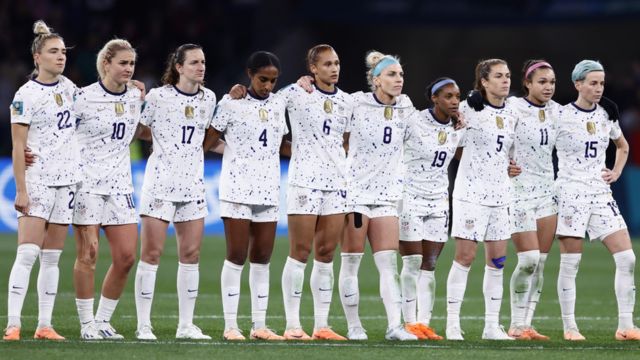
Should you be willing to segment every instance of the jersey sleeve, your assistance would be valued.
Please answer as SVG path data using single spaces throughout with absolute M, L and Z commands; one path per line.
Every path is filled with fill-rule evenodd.
M 18 91 L 15 96 L 10 106 L 11 123 L 31 124 L 32 118 L 32 103 L 31 99 L 20 91 Z
M 156 110 L 157 106 L 157 98 L 155 90 L 151 90 L 147 96 L 143 105 L 143 108 L 140 120 L 141 124 L 146 126 L 151 127 L 153 123 Z
M 213 117 L 211 121 L 210 127 L 212 127 L 216 130 L 220 132 L 224 132 L 227 128 L 228 124 L 231 120 L 232 113 L 231 106 L 232 101 L 228 95 L 225 95 L 221 101 L 216 105 Z
M 614 121 L 616 122 L 613 122 L 609 135 L 610 139 L 615 140 L 619 139 L 623 134 L 622 135 L 622 130 L 621 130 L 619 121 Z

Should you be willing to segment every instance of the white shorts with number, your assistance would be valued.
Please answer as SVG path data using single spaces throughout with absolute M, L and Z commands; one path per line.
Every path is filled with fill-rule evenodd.
M 415 198 L 414 196 L 405 194 L 400 206 L 400 232 L 399 239 L 403 241 L 420 241 L 425 240 L 442 243 L 446 242 L 448 238 L 449 216 L 449 202 L 445 199 L 430 201 Z
M 93 194 L 84 192 L 78 192 L 76 196 L 73 218 L 73 224 L 80 225 L 94 225 L 98 224 L 105 225 L 113 225 L 136 224 L 138 221 L 135 211 L 135 205 L 133 199 L 132 194 L 108 195 Z
M 220 214 L 221 218 L 244 219 L 250 220 L 253 222 L 277 222 L 279 215 L 279 207 L 270 205 L 256 205 L 237 203 L 220 200 Z
M 398 206 L 397 202 L 390 202 L 386 204 L 366 205 L 352 205 L 348 206 L 348 212 L 356 212 L 368 217 L 369 218 L 386 217 L 390 216 L 394 217 L 398 217 Z
M 510 239 L 511 233 L 509 218 L 509 208 L 507 205 L 501 206 L 487 206 L 454 199 L 453 200 L 453 207 L 452 236 L 460 238 L 482 242 L 483 241 L 493 241 Z
M 170 222 L 182 222 L 205 218 L 208 214 L 207 204 L 205 199 L 200 200 L 182 201 L 171 201 L 154 198 L 153 196 L 143 193 L 140 202 L 140 214 Z
M 560 198 L 558 209 L 558 224 L 556 232 L 557 236 L 567 236 L 584 238 L 587 231 L 591 240 L 598 239 L 602 240 L 609 235 L 623 229 L 627 228 L 626 224 L 619 210 L 616 202 L 610 194 L 604 194 L 580 199 L 573 199 Z
M 553 195 L 533 199 L 519 200 L 513 201 L 510 207 L 511 215 L 511 232 L 516 233 L 533 231 L 537 231 L 537 220 L 546 217 L 557 214 L 558 210 L 557 201 Z
M 287 214 L 292 215 L 296 214 L 323 215 L 343 214 L 347 212 L 346 198 L 347 196 L 346 190 L 320 190 L 296 186 L 297 185 L 289 185 L 287 193 Z
M 41 218 L 50 223 L 59 224 L 71 224 L 73 217 L 73 211 L 77 186 L 75 184 L 64 186 L 50 186 L 26 182 L 26 184 L 29 201 L 28 213 L 24 214 L 17 211 L 17 217 L 28 216 Z

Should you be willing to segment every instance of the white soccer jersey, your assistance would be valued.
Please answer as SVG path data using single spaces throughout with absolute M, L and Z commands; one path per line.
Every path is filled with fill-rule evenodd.
M 592 110 L 585 110 L 578 107 L 573 103 L 569 103 L 561 108 L 556 144 L 559 170 L 556 182 L 556 191 L 559 196 L 568 198 L 579 196 L 611 193 L 610 187 L 602 178 L 602 171 L 605 167 L 606 151 L 610 139 L 616 140 L 623 135 L 618 122 L 610 121 L 605 110 L 599 105 Z
M 77 149 L 75 133 L 76 128 L 75 117 L 73 113 L 73 102 L 77 88 L 74 83 L 62 75 L 58 82 L 51 84 L 43 84 L 33 79 L 22 85 L 15 95 L 10 108 L 11 112 L 11 123 L 25 124 L 29 126 L 26 144 L 37 158 L 36 162 L 26 169 L 26 182 L 52 186 L 61 186 L 74 184 L 78 182 L 79 177 L 77 173 L 79 160 Z
M 202 146 L 206 131 L 210 125 L 216 101 L 215 94 L 210 90 L 203 87 L 196 94 L 187 94 L 182 92 L 173 85 L 168 85 L 151 90 L 146 97 L 146 104 L 141 118 L 140 123 L 151 128 L 153 140 L 153 151 L 147 162 L 142 191 L 156 199 L 179 202 L 204 199 L 205 191 L 203 176 L 204 168 L 204 155 Z
M 351 117 L 353 109 L 353 101 L 350 95 L 336 88 L 335 93 L 327 93 L 317 88 L 310 94 L 295 83 L 277 92 L 286 99 L 292 134 L 292 156 L 289 166 L 288 183 L 292 185 L 320 190 L 346 190 L 346 154 L 343 145 L 343 137 L 347 124 Z
M 453 198 L 459 200 L 487 206 L 499 206 L 508 205 L 510 200 L 510 180 L 507 173 L 509 162 L 509 152 L 514 140 L 514 129 L 517 118 L 508 103 L 499 109 L 486 103 L 483 111 L 477 112 L 464 101 L 460 106 L 460 111 L 464 116 L 467 123 L 467 130 L 461 144 L 464 148 L 455 182 Z
M 410 118 L 404 149 L 404 163 L 405 167 L 404 192 L 413 196 L 427 200 L 448 200 L 448 188 L 449 184 L 448 173 L 448 167 L 455 153 L 461 139 L 466 129 L 455 130 L 451 122 L 444 124 L 437 121 L 431 109 L 426 109 Z
M 394 106 L 381 104 L 372 93 L 356 92 L 353 96 L 355 104 L 352 118 L 347 128 L 350 133 L 347 161 L 347 201 L 349 205 L 384 205 L 401 199 L 403 187 L 403 161 L 402 156 L 408 120 L 417 112 L 407 95 L 401 95 Z
M 512 178 L 512 200 L 531 199 L 548 196 L 554 194 L 554 173 L 552 155 L 556 140 L 560 104 L 550 100 L 547 104 L 540 106 L 531 103 L 524 98 L 509 98 L 509 104 L 515 112 L 517 117 L 515 132 L 514 149 L 512 157 L 522 170 L 521 174 Z
M 217 130 L 225 133 L 225 146 L 220 177 L 219 198 L 225 201 L 253 205 L 263 205 L 274 206 L 279 204 L 280 178 L 280 146 L 284 135 L 288 133 L 285 116 L 286 106 L 286 101 L 276 94 L 272 94 L 266 99 L 255 98 L 249 94 L 245 99 L 233 100 L 226 94 L 218 105 L 211 126 Z
M 140 90 L 134 88 L 127 88 L 124 92 L 116 94 L 108 91 L 100 81 L 82 88 L 76 99 L 74 110 L 79 122 L 77 130 L 80 151 L 82 178 L 81 176 L 79 191 L 95 194 L 107 195 L 128 194 L 133 192 L 129 146 L 134 136 L 140 117 L 142 103 Z

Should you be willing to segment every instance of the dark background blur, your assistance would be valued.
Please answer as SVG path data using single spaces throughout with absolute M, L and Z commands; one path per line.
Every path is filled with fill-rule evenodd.
M 420 109 L 428 106 L 423 96 L 426 85 L 439 76 L 450 76 L 456 79 L 465 93 L 473 86 L 474 65 L 481 59 L 499 57 L 508 61 L 513 74 L 512 91 L 515 96 L 520 94 L 522 64 L 528 58 L 544 58 L 554 66 L 558 80 L 555 100 L 564 105 L 577 96 L 570 80 L 571 69 L 579 61 L 586 58 L 602 61 L 607 73 L 605 94 L 620 104 L 621 124 L 631 146 L 630 164 L 640 164 L 640 113 L 640 0 L 621 1 L 571 0 L 482 1 L 462 0 L 433 1 L 401 0 L 343 1 L 246 0 L 212 1 L 185 0 L 142 2 L 111 0 L 82 0 L 60 1 L 32 0 L 10 1 L 0 0 L 0 104 L 6 111 L 0 111 L 0 156 L 10 156 L 11 145 L 8 108 L 14 93 L 32 70 L 30 47 L 33 21 L 42 19 L 64 37 L 67 46 L 74 47 L 69 51 L 65 75 L 81 87 L 96 81 L 95 59 L 98 51 L 106 41 L 115 37 L 127 38 L 138 50 L 138 63 L 134 77 L 145 82 L 148 89 L 158 85 L 167 55 L 180 44 L 189 42 L 201 44 L 207 57 L 206 85 L 220 97 L 236 82 L 247 82 L 243 66 L 249 54 L 256 50 L 270 50 L 281 58 L 282 72 L 277 88 L 282 87 L 304 74 L 306 50 L 319 42 L 331 44 L 339 54 L 342 64 L 340 87 L 349 92 L 366 89 L 364 55 L 371 49 L 400 56 L 405 72 L 405 91 Z M 624 203 L 630 188 L 619 185 L 617 200 Z

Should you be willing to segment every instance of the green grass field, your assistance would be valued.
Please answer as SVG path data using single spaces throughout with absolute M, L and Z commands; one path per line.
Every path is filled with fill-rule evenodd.
M 60 343 L 31 340 L 37 322 L 36 265 L 32 274 L 30 288 L 23 311 L 22 342 L 0 342 L 0 359 L 50 358 L 69 358 L 90 357 L 94 359 L 137 358 L 239 358 L 254 357 L 260 359 L 292 357 L 319 358 L 345 357 L 356 358 L 407 358 L 414 357 L 479 358 L 531 359 L 537 357 L 571 359 L 601 357 L 633 357 L 640 348 L 640 343 L 618 342 L 613 339 L 617 323 L 617 310 L 613 288 L 614 262 L 600 243 L 586 244 L 578 279 L 577 322 L 588 341 L 580 343 L 569 343 L 562 340 L 562 325 L 555 287 L 559 260 L 558 247 L 553 248 L 545 269 L 546 282 L 534 324 L 540 332 L 553 337 L 550 342 L 493 342 L 481 340 L 484 307 L 482 293 L 483 257 L 480 249 L 478 259 L 472 268 L 462 312 L 462 326 L 466 333 L 464 342 L 423 342 L 401 343 L 384 341 L 386 319 L 378 291 L 378 276 L 370 253 L 364 257 L 360 272 L 361 299 L 360 314 L 370 339 L 366 342 L 326 343 L 320 342 L 294 343 L 270 343 L 249 341 L 241 343 L 229 343 L 221 340 L 223 325 L 219 279 L 224 253 L 224 240 L 219 237 L 207 237 L 203 245 L 200 266 L 200 288 L 195 323 L 213 337 L 213 341 L 176 341 L 174 337 L 177 324 L 177 298 L 175 294 L 177 262 L 174 238 L 168 240 L 158 274 L 152 319 L 159 342 L 138 342 L 134 335 L 136 323 L 133 287 L 135 267 L 130 275 L 128 285 L 112 320 L 114 327 L 125 336 L 126 341 L 86 343 L 79 340 L 79 330 L 72 284 L 72 270 L 74 258 L 74 243 L 70 237 L 60 263 L 61 277 L 54 315 L 54 326 L 68 340 Z M 281 291 L 279 283 L 288 248 L 286 238 L 280 238 L 276 243 L 271 269 L 271 294 L 267 323 L 280 334 L 285 325 Z M 437 266 L 437 299 L 432 326 L 444 336 L 446 278 L 452 260 L 453 242 L 448 242 Z M 0 321 L 4 327 L 6 320 L 6 292 L 8 276 L 15 257 L 16 240 L 14 235 L 1 235 L 0 240 Z M 250 306 L 247 265 L 243 274 L 243 285 L 239 312 L 239 324 L 247 336 L 250 328 Z M 308 266 L 301 311 L 302 326 L 310 333 L 313 325 L 312 301 L 307 281 L 312 267 Z M 506 328 L 509 324 L 508 281 L 515 263 L 515 254 L 510 249 L 505 274 L 505 290 L 500 321 Z M 346 326 L 336 287 L 330 322 L 339 333 L 346 334 Z M 96 279 L 101 280 L 109 264 L 109 253 L 106 240 L 102 240 Z M 339 266 L 338 260 L 335 265 L 336 279 Z

